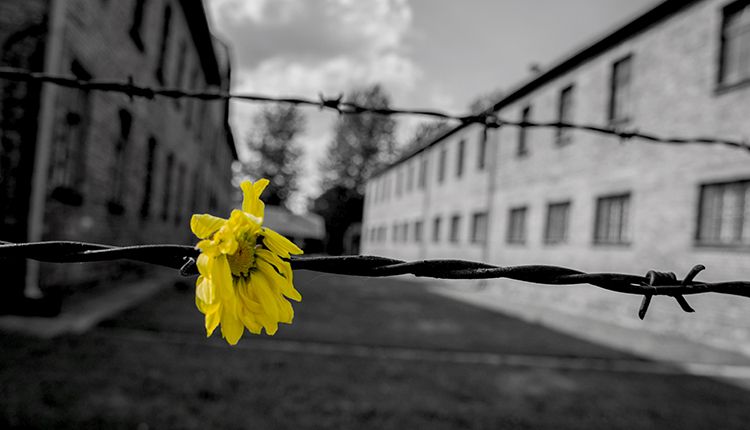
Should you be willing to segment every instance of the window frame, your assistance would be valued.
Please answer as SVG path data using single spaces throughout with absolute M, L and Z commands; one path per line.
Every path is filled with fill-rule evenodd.
M 742 77 L 735 81 L 729 82 L 726 79 L 727 67 L 726 63 L 727 59 L 727 32 L 728 28 L 727 25 L 729 20 L 733 15 L 743 13 L 743 10 L 748 9 L 745 13 L 750 13 L 750 0 L 737 0 L 723 7 L 719 35 L 718 63 L 717 68 L 716 79 L 717 91 L 722 91 L 745 86 L 750 84 L 750 66 L 744 78 Z M 747 37 L 747 43 L 750 43 L 750 34 Z M 749 34 L 750 32 L 750 24 L 746 30 Z M 744 33 L 740 28 L 737 33 Z M 750 62 L 750 58 L 746 61 Z
M 528 235 L 528 225 L 527 221 L 529 210 L 528 204 L 520 206 L 510 207 L 508 211 L 508 221 L 506 233 L 506 243 L 516 245 L 524 245 L 527 243 Z M 519 213 L 522 214 L 521 218 L 521 229 L 515 229 L 515 220 Z M 521 232 L 519 236 L 513 233 L 517 230 Z
M 631 52 L 620 57 L 612 62 L 610 72 L 610 83 L 608 115 L 608 122 L 611 124 L 625 124 L 633 121 L 633 107 L 634 99 L 632 94 L 633 86 L 633 66 L 634 56 Z M 627 86 L 626 91 L 622 91 L 623 85 L 618 85 L 619 68 L 624 64 L 627 64 L 628 72 Z M 625 97 L 628 99 L 624 102 L 627 106 L 626 112 L 618 112 L 618 107 L 624 103 L 618 103 L 618 98 Z
M 473 244 L 477 244 L 482 245 L 487 243 L 487 238 L 489 230 L 489 226 L 488 211 L 479 211 L 472 214 L 472 221 L 470 241 Z M 480 218 L 483 222 L 483 234 L 480 236 L 478 235 L 479 231 L 478 227 Z
M 546 212 L 544 236 L 543 240 L 546 245 L 559 245 L 568 243 L 569 235 L 570 213 L 572 204 L 570 200 L 561 201 L 549 202 L 547 205 L 547 212 Z M 562 235 L 552 237 L 552 221 L 553 209 L 565 208 L 565 213 L 562 231 Z
M 441 240 L 442 221 L 442 217 L 440 216 L 436 216 L 433 218 L 432 227 L 432 242 L 435 243 L 439 243 Z
M 603 195 L 596 198 L 594 219 L 593 244 L 599 246 L 630 246 L 632 243 L 632 217 L 631 213 L 632 209 L 632 192 L 626 192 Z M 599 237 L 602 205 L 605 202 L 611 203 L 616 200 L 627 201 L 627 210 L 623 211 L 621 206 L 619 221 L 618 236 L 615 240 L 609 237 Z M 606 231 L 609 233 L 612 228 L 608 223 Z M 609 212 L 610 217 L 607 222 L 611 222 L 611 212 Z M 625 218 L 625 223 L 622 222 Z
M 524 126 L 519 126 L 518 133 L 518 138 L 516 152 L 516 158 L 524 158 L 529 156 L 528 139 L 528 127 Z M 523 108 L 521 112 L 521 118 L 520 122 L 523 123 L 529 122 L 532 112 L 532 108 L 531 104 L 526 104 Z
M 460 243 L 461 237 L 460 233 L 461 225 L 461 218 L 462 218 L 460 214 L 454 214 L 450 217 L 449 234 L 449 239 L 448 237 L 450 243 Z
M 441 184 L 445 181 L 445 177 L 447 161 L 447 149 L 444 144 L 438 151 L 438 160 L 437 179 L 437 183 Z
M 456 173 L 456 178 L 462 178 L 464 171 L 464 165 L 466 146 L 466 139 L 460 139 L 457 145 Z
M 701 247 L 708 247 L 724 249 L 734 249 L 746 251 L 750 251 L 750 235 L 745 243 L 742 239 L 745 234 L 745 228 L 750 229 L 750 214 L 747 213 L 748 199 L 748 194 L 750 194 L 750 178 L 742 178 L 738 179 L 710 182 L 700 184 L 697 202 L 696 221 L 694 239 L 695 245 Z M 721 238 L 718 240 L 708 239 L 703 237 L 703 228 L 706 215 L 705 211 L 704 200 L 707 188 L 712 188 L 715 187 L 721 187 L 724 194 L 727 188 L 734 187 L 738 187 L 742 189 L 739 194 L 740 198 L 739 211 L 739 227 L 738 232 L 739 240 L 728 242 L 721 242 Z M 719 237 L 721 234 L 722 223 L 725 217 L 719 213 Z
M 573 123 L 572 119 L 574 108 L 574 98 L 575 84 L 571 83 L 560 90 L 558 102 L 558 122 L 563 123 Z M 558 147 L 566 146 L 572 142 L 572 135 L 573 129 L 561 127 L 557 127 L 555 133 L 555 142 Z M 566 105 L 566 96 L 568 102 Z

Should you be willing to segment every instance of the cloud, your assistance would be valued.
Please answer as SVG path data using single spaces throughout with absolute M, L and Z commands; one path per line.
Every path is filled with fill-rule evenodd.
M 213 28 L 232 43 L 234 68 L 232 91 L 264 94 L 275 96 L 298 96 L 317 98 L 320 93 L 331 98 L 352 88 L 382 83 L 394 98 L 394 104 L 403 103 L 408 95 L 415 92 L 423 73 L 410 56 L 407 43 L 412 27 L 412 10 L 407 0 L 207 0 L 207 5 L 214 22 Z M 304 159 L 305 177 L 309 179 L 303 182 L 303 194 L 312 195 L 317 189 L 319 159 L 325 154 L 325 147 L 331 140 L 335 114 L 306 108 L 308 128 L 301 138 L 308 154 Z M 238 142 L 241 159 L 247 155 L 242 146 L 251 130 L 252 118 L 261 106 L 243 102 L 232 102 L 229 116 Z

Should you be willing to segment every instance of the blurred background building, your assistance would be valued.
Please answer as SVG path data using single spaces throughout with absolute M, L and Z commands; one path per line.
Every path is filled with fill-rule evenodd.
M 479 125 L 457 126 L 399 159 L 367 182 L 363 227 L 363 252 L 410 260 L 445 257 L 484 261 L 501 265 L 551 264 L 591 271 L 622 271 L 628 273 L 660 268 L 687 272 L 693 264 L 702 263 L 710 269 L 703 278 L 717 280 L 746 279 L 750 274 L 750 154 L 741 149 L 705 144 L 674 145 L 625 140 L 571 129 L 503 127 L 487 131 Z M 705 0 L 701 1 L 664 1 L 643 15 L 561 59 L 508 92 L 493 105 L 500 117 L 520 121 L 561 121 L 612 126 L 664 136 L 713 136 L 746 141 L 750 131 L 750 1 Z M 714 308 L 719 320 L 734 308 L 731 297 L 718 298 Z M 554 300 L 587 300 L 567 295 Z
M 194 212 L 228 210 L 232 200 L 231 163 L 237 158 L 225 101 L 174 100 L 165 98 L 147 100 L 119 94 L 0 80 L 0 240 L 16 242 L 44 240 L 80 240 L 120 245 L 161 242 L 190 244 L 189 215 Z M 6 0 L 0 3 L 0 65 L 88 79 L 132 79 L 136 84 L 206 90 L 229 90 L 231 69 L 227 47 L 212 36 L 201 1 L 182 0 L 91 1 L 85 0 Z M 19 297 L 41 291 L 65 293 L 91 285 L 143 275 L 144 266 L 119 263 L 80 265 L 41 265 L 20 261 L 4 267 L 4 293 Z

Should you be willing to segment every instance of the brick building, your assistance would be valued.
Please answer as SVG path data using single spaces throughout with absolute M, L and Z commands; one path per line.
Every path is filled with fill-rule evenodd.
M 232 200 L 231 165 L 237 156 L 228 122 L 226 101 L 173 100 L 164 98 L 142 99 L 119 94 L 0 80 L 0 215 L 0 239 L 16 242 L 43 240 L 77 240 L 120 245 L 150 243 L 189 243 L 192 239 L 188 226 L 190 214 L 199 211 L 227 211 Z M 229 89 L 230 69 L 228 49 L 211 35 L 201 1 L 181 0 L 138 0 L 116 1 L 63 0 L 7 0 L 0 3 L 0 65 L 73 76 L 83 79 L 132 79 L 136 84 L 222 91 Z M 3 269 L 17 295 L 40 287 L 44 291 L 64 291 L 73 286 L 106 282 L 149 269 L 129 263 L 73 265 L 53 265 L 19 262 Z
M 363 252 L 411 260 L 444 257 L 486 261 L 499 265 L 552 264 L 587 270 L 644 273 L 651 269 L 673 270 L 683 275 L 695 264 L 702 263 L 710 269 L 699 277 L 706 280 L 750 279 L 750 152 L 733 148 L 700 144 L 670 145 L 619 139 L 577 130 L 505 127 L 487 131 L 478 125 L 457 126 L 392 165 L 368 181 L 364 213 Z M 747 141 L 750 130 L 750 1 L 715 0 L 671 1 L 662 2 L 608 34 L 566 56 L 506 93 L 493 107 L 500 117 L 511 120 L 556 121 L 616 126 L 666 136 L 714 136 Z M 664 330 L 676 329 L 668 324 L 687 324 L 684 331 L 732 331 L 750 346 L 750 324 L 737 316 L 749 308 L 741 299 L 716 296 L 691 297 L 702 314 L 686 322 L 665 322 Z M 631 319 L 637 305 L 632 297 L 600 292 L 590 287 L 572 287 L 533 299 L 545 306 L 586 306 L 601 310 L 600 318 L 610 318 L 621 303 Z

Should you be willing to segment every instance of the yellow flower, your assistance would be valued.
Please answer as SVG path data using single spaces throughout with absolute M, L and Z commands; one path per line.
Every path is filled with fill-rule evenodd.
M 301 302 L 301 294 L 293 287 L 293 273 L 289 262 L 290 254 L 302 254 L 301 250 L 286 238 L 272 230 L 262 226 L 265 206 L 259 197 L 270 181 L 265 178 L 255 182 L 245 181 L 240 184 L 244 197 L 241 210 L 233 210 L 228 220 L 206 214 L 194 214 L 191 220 L 191 230 L 201 240 L 196 246 L 201 252 L 197 260 L 197 266 L 200 274 L 196 283 L 196 305 L 205 316 L 205 325 L 208 337 L 220 325 L 223 338 L 233 345 L 238 342 L 246 327 L 252 334 L 260 334 L 263 328 L 269 336 L 277 331 L 279 322 L 291 324 L 294 313 L 291 304 L 287 299 Z

